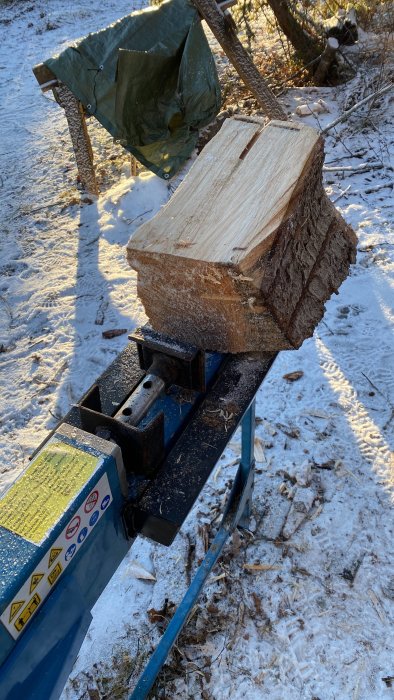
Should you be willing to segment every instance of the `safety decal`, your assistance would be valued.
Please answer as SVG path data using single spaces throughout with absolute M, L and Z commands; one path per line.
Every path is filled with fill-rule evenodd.
M 76 515 L 71 521 L 67 527 L 66 534 L 66 539 L 69 540 L 73 538 L 74 536 L 78 531 L 80 526 L 81 520 L 80 516 Z
M 61 552 L 62 552 L 62 548 L 51 548 L 48 561 L 48 567 L 49 569 L 58 557 Z
M 96 504 L 98 500 L 99 494 L 97 490 L 94 490 L 89 496 L 86 501 L 84 508 L 85 512 L 88 513 L 95 508 Z
M 24 627 L 37 609 L 41 601 L 41 599 L 38 593 L 35 594 L 28 604 L 18 616 L 14 624 L 15 627 L 18 632 L 21 632 Z
M 29 593 L 31 594 L 35 589 L 41 580 L 44 576 L 44 573 L 34 573 L 31 577 L 30 582 L 30 586 Z
M 21 601 L 17 601 L 13 602 L 10 608 L 9 622 L 11 622 L 22 607 L 25 603 L 27 601 L 23 600 Z
M 113 499 L 107 475 L 105 473 L 95 485 L 94 490 L 88 496 L 71 518 L 61 533 L 52 544 L 23 585 L 0 616 L 1 621 L 13 638 L 17 639 L 32 618 L 63 575 L 68 566 L 75 558 L 81 548 Z M 92 494 L 97 494 L 97 498 L 91 498 Z M 104 510 L 99 506 L 105 502 Z M 91 503 L 94 503 L 93 508 L 89 508 Z M 94 506 L 98 507 L 93 511 Z
M 54 568 L 48 576 L 48 582 L 52 587 L 62 572 L 62 567 L 60 562 L 58 562 Z
M 72 446 L 53 437 L 32 461 L 28 467 L 9 489 L 0 500 L 0 525 L 34 544 L 40 544 L 64 513 L 98 467 L 102 459 L 85 451 Z

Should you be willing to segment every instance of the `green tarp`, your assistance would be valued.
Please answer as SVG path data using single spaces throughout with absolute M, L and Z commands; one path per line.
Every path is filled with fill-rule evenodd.
M 90 113 L 141 162 L 158 175 L 167 179 L 175 174 L 193 151 L 198 137 L 198 129 L 210 122 L 220 108 L 220 90 L 215 64 L 195 7 L 187 0 L 171 0 L 157 7 L 145 9 L 125 17 L 101 31 L 89 35 L 57 56 L 44 62 L 59 79 L 67 85 Z

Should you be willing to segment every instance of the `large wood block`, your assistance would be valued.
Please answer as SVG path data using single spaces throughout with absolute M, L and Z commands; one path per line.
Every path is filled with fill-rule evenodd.
M 203 348 L 231 353 L 297 348 L 313 331 L 324 312 L 324 303 L 347 276 L 350 264 L 355 258 L 356 236 L 326 196 L 322 184 L 323 140 L 313 128 L 292 122 L 271 121 L 265 128 L 258 120 L 227 119 L 220 131 L 204 149 L 172 198 L 151 221 L 141 226 L 129 242 L 127 252 L 130 265 L 138 271 L 138 293 L 153 327 L 159 331 Z

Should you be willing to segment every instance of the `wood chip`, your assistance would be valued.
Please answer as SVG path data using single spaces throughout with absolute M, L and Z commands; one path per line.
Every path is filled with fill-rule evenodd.
M 111 339 L 127 333 L 127 329 L 110 329 L 102 332 L 102 337 L 106 339 Z
M 254 454 L 255 460 L 257 463 L 261 463 L 266 462 L 266 460 L 264 450 L 264 445 L 263 441 L 259 438 L 255 436 L 254 443 Z
M 136 579 L 151 581 L 155 582 L 156 578 L 153 574 L 143 567 L 140 563 L 133 559 L 127 569 L 127 574 Z
M 280 570 L 283 568 L 282 567 L 270 564 L 244 564 L 243 567 L 245 570 L 253 572 L 267 571 L 274 570 Z
M 332 416 L 322 411 L 311 409 L 312 410 L 307 410 L 302 412 L 303 415 L 319 418 L 327 420 L 330 420 Z
M 284 379 L 289 382 L 293 382 L 298 380 L 302 377 L 304 376 L 304 372 L 300 370 L 296 371 L 294 371 L 286 374 L 282 376 Z
M 368 594 L 374 607 L 377 614 L 383 624 L 386 624 L 387 620 L 386 616 L 381 603 L 374 591 L 372 589 L 368 589 Z
M 226 573 L 222 573 L 222 574 L 215 576 L 210 579 L 209 578 L 209 583 L 213 583 L 226 578 Z

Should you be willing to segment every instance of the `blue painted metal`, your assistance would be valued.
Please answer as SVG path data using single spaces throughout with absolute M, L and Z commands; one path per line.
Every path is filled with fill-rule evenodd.
M 119 515 L 124 499 L 119 478 L 118 466 L 114 457 L 95 448 L 89 442 L 83 443 L 61 434 L 56 434 L 56 440 L 70 444 L 83 453 L 87 452 L 100 458 L 96 468 L 79 493 L 73 498 L 53 529 L 48 532 L 40 545 L 35 545 L 5 528 L 0 528 L 1 545 L 6 544 L 5 550 L 0 549 L 2 572 L 0 586 L 0 615 L 6 609 L 42 560 L 47 558 L 52 546 L 104 474 L 108 479 L 113 500 L 104 510 L 84 541 L 75 550 L 75 556 L 65 565 L 65 550 L 58 556 L 63 566 L 63 572 L 37 611 L 27 623 L 18 637 L 14 639 L 4 625 L 0 623 L 0 700 L 54 700 L 58 698 L 70 672 L 91 620 L 90 610 L 132 544 L 126 537 Z M 8 566 L 4 560 L 4 555 L 9 557 Z
M 199 400 L 204 394 L 189 389 L 186 395 L 186 391 L 178 387 L 172 387 L 171 391 L 158 398 L 139 424 L 139 428 L 143 429 L 162 411 L 165 417 L 164 430 L 164 436 L 165 448 L 167 449 L 176 435 L 180 427 L 186 423 Z M 219 368 L 223 362 L 224 356 L 217 353 L 206 353 L 205 358 L 205 371 L 206 381 L 208 385 L 216 375 Z
M 71 561 L 54 588 L 15 641 L 0 621 L 0 700 L 54 700 L 59 696 L 77 655 L 91 620 L 90 610 L 132 544 L 132 540 L 126 538 L 121 517 L 124 500 L 121 490 L 116 463 L 113 457 L 103 453 L 92 445 L 92 438 L 79 432 L 79 440 L 56 433 L 51 438 L 70 444 L 80 450 L 104 459 L 102 464 L 86 482 L 78 495 L 73 499 L 39 546 L 0 526 L 0 616 L 14 598 L 24 582 L 28 580 L 52 545 L 89 494 L 102 475 L 106 473 L 110 484 L 113 501 Z M 189 419 L 202 394 L 192 390 L 186 394 L 175 387 L 171 392 L 158 399 L 142 422 L 140 428 L 163 410 L 165 418 L 165 447 L 169 446 Z M 223 356 L 215 353 L 206 353 L 206 384 L 213 380 L 223 360 Z
M 241 460 L 222 522 L 212 544 L 160 641 L 138 682 L 128 700 L 145 700 L 153 686 L 176 640 L 187 621 L 189 615 L 199 596 L 206 581 L 222 552 L 224 546 L 229 536 L 238 524 L 246 523 L 249 518 L 254 477 L 254 446 L 255 424 L 255 399 L 242 418 L 242 447 Z
M 254 464 L 254 449 L 255 427 L 255 400 L 254 400 L 245 415 L 242 422 L 241 449 L 241 461 L 239 469 L 239 473 L 240 483 L 238 487 L 241 492 L 250 479 L 254 480 L 254 469 L 252 468 Z M 250 497 L 243 508 L 239 523 L 243 528 L 248 526 L 251 511 L 251 495 L 253 487 L 253 481 L 248 491 Z

